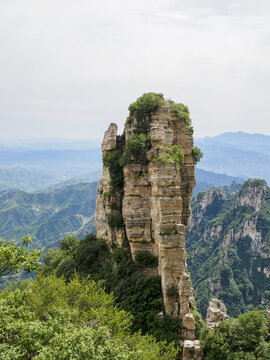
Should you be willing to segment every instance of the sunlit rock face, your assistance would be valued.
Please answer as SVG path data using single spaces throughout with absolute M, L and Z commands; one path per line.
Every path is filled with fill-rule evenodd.
M 125 246 L 128 244 L 133 258 L 136 263 L 138 253 L 147 252 L 157 259 L 155 266 L 145 267 L 141 271 L 146 277 L 158 273 L 161 277 L 164 311 L 175 318 L 180 318 L 184 327 L 179 338 L 191 341 L 195 340 L 195 322 L 191 311 L 195 305 L 194 294 L 187 268 L 186 261 L 187 257 L 185 245 L 185 239 L 190 213 L 190 198 L 196 182 L 194 169 L 196 162 L 192 153 L 193 145 L 192 129 L 176 110 L 174 102 L 164 100 L 163 95 L 157 94 L 163 104 L 159 108 L 149 114 L 143 119 L 132 111 L 126 123 L 123 136 L 117 135 L 117 128 L 116 124 L 111 124 L 105 133 L 102 145 L 103 155 L 106 165 L 103 166 L 103 173 L 99 183 L 95 220 L 97 236 L 106 239 L 110 248 Z M 112 182 L 117 174 L 112 172 L 106 161 L 112 154 L 107 154 L 117 151 L 124 157 L 130 140 L 134 139 L 141 133 L 146 140 L 142 153 L 136 157 L 131 155 L 128 161 L 122 160 L 123 165 L 122 172 L 123 179 L 122 185 L 112 191 Z M 183 153 L 183 162 L 181 166 L 175 161 L 169 159 L 168 152 L 174 146 L 180 147 Z M 118 219 L 119 223 L 115 223 L 111 220 Z M 159 161 L 166 157 L 167 161 Z
M 212 329 L 218 325 L 219 325 L 219 323 L 223 321 L 228 320 L 227 310 L 226 307 L 221 300 L 217 299 L 212 299 L 209 303 L 208 310 L 207 308 L 206 326 L 208 329 Z

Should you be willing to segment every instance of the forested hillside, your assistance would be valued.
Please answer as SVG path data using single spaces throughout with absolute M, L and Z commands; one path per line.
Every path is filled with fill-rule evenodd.
M 270 190 L 264 180 L 250 179 L 243 184 L 241 188 L 235 184 L 231 187 L 210 190 L 198 193 L 191 202 L 192 214 L 189 225 L 189 229 L 186 240 L 188 257 L 188 265 L 197 298 L 197 308 L 205 315 L 209 299 L 213 297 L 219 297 L 227 306 L 229 315 L 235 316 L 242 312 L 256 308 L 260 308 L 270 302 Z
M 34 247 L 41 247 L 43 246 L 48 247 L 58 244 L 60 239 L 66 235 L 73 234 L 80 237 L 85 234 L 94 231 L 93 220 L 96 199 L 97 183 L 81 183 L 60 188 L 37 193 L 29 193 L 17 190 L 0 191 L 0 221 L 1 225 L 0 232 L 0 236 L 8 240 L 14 239 L 19 241 L 24 236 L 29 233 L 35 236 Z

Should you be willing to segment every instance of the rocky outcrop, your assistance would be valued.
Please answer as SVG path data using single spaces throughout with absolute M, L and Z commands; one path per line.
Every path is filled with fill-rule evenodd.
M 265 181 L 258 179 L 249 179 L 235 191 L 235 183 L 230 187 L 226 187 L 210 190 L 196 194 L 191 200 L 192 214 L 187 239 L 187 247 L 189 254 L 188 265 L 192 275 L 192 281 L 198 298 L 197 307 L 204 317 L 205 316 L 209 299 L 218 297 L 224 301 L 230 316 L 236 317 L 240 314 L 258 306 L 270 304 L 269 290 L 270 284 L 270 231 L 270 190 Z
M 183 350 L 183 355 L 182 359 L 185 360 L 191 360 L 189 359 L 197 360 L 201 360 L 203 355 L 200 345 L 200 341 L 196 340 L 193 341 L 187 340 L 184 341 Z
M 116 124 L 111 124 L 105 134 L 102 146 L 104 163 L 102 176 L 99 183 L 95 220 L 97 236 L 106 239 L 110 247 L 129 245 L 133 260 L 138 262 L 138 254 L 146 254 L 157 259 L 156 266 L 142 269 L 145 275 L 159 274 L 161 278 L 163 297 L 164 311 L 173 317 L 181 319 L 183 327 L 179 338 L 191 341 L 195 340 L 195 320 L 190 310 L 195 306 L 194 294 L 186 263 L 187 255 L 185 247 L 185 239 L 190 213 L 190 199 L 195 183 L 194 169 L 196 162 L 192 153 L 193 145 L 192 129 L 188 121 L 188 109 L 181 104 L 177 105 L 170 101 L 164 101 L 163 95 L 158 94 L 159 102 L 158 108 L 143 116 L 135 111 L 131 111 L 122 136 L 117 136 L 117 128 Z M 113 173 L 113 168 L 106 162 L 115 156 L 121 157 L 120 161 L 123 165 L 122 170 Z M 123 180 L 122 187 L 113 185 L 114 178 L 122 172 Z M 141 153 L 136 152 L 135 140 L 142 141 Z M 131 153 L 128 152 L 131 147 Z
M 206 326 L 208 329 L 212 329 L 216 326 L 222 321 L 224 321 L 228 319 L 227 311 L 226 307 L 221 300 L 217 299 L 212 299 L 209 303 L 209 305 L 207 311 L 206 322 Z

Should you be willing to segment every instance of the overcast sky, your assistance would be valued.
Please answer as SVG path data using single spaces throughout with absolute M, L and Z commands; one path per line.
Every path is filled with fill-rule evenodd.
M 121 132 L 128 113 L 127 106 L 146 91 L 163 92 L 165 97 L 189 105 L 196 137 L 211 136 L 227 131 L 240 131 L 270 134 L 270 60 L 270 0 L 132 0 L 0 0 L 0 138 L 17 137 L 102 137 L 110 122 L 117 122 Z

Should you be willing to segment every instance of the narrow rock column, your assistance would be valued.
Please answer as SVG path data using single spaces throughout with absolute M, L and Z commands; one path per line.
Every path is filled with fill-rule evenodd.
M 131 112 L 126 122 L 123 136 L 117 136 L 117 128 L 116 124 L 111 124 L 105 134 L 102 146 L 103 158 L 116 151 L 121 150 L 125 160 L 127 143 L 141 134 L 146 141 L 143 153 L 137 158 L 130 156 L 127 162 L 123 161 L 123 188 L 110 193 L 112 179 L 109 169 L 103 165 L 103 173 L 99 185 L 95 219 L 97 236 L 107 239 L 109 246 L 115 245 L 120 247 L 125 239 L 129 242 L 132 258 L 136 263 L 136 254 L 141 251 L 148 252 L 157 258 L 159 265 L 155 268 L 145 268 L 141 270 L 144 276 L 159 274 L 161 276 L 164 310 L 168 315 L 181 320 L 182 328 L 180 335 L 181 340 L 188 341 L 185 352 L 185 359 L 191 359 L 187 347 L 193 348 L 199 360 L 199 343 L 194 341 L 195 337 L 195 321 L 191 311 L 195 306 L 195 297 L 186 263 L 187 256 L 185 245 L 185 237 L 191 211 L 189 206 L 192 190 L 196 184 L 195 177 L 195 161 L 192 153 L 193 145 L 192 129 L 187 108 L 182 104 L 175 104 L 171 101 L 165 101 L 162 94 L 155 94 L 162 104 L 157 110 L 146 115 L 137 117 L 135 112 Z M 109 220 L 115 216 L 122 216 L 123 222 L 123 228 L 113 228 Z M 183 162 L 178 164 L 172 156 L 172 148 L 182 152 Z M 140 105 L 142 101 L 142 97 L 133 109 Z M 159 161 L 160 154 L 165 160 Z

